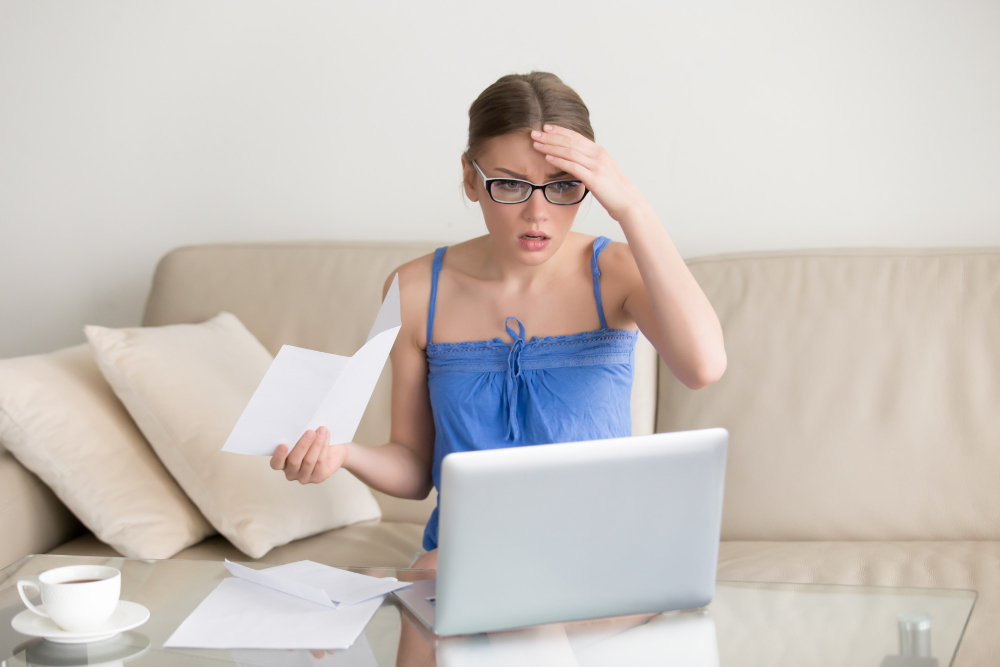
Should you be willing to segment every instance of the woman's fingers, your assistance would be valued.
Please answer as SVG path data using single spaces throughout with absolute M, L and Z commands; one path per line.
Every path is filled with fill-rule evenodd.
M 565 147 L 542 143 L 536 141 L 533 145 L 535 149 L 547 155 L 552 155 L 563 158 L 576 163 L 584 167 L 592 170 L 596 165 L 594 161 L 589 157 L 585 155 L 575 148 Z
M 276 470 L 283 470 L 288 481 L 298 481 L 302 484 L 317 483 L 324 481 L 340 468 L 346 455 L 346 445 L 330 446 L 330 432 L 324 425 L 314 431 L 308 430 L 302 436 L 290 452 L 285 444 L 279 445 L 272 456 L 271 467 Z
M 325 445 L 322 454 L 315 467 L 310 481 L 313 483 L 319 483 L 329 478 L 342 467 L 346 454 L 346 444 L 338 445 Z
M 307 484 L 312 481 L 313 471 L 325 450 L 329 441 L 329 432 L 326 428 L 321 426 L 317 429 L 316 434 L 305 455 L 299 468 L 297 479 L 302 484 Z
M 598 146 L 595 142 L 576 131 L 565 127 L 551 124 L 547 124 L 543 126 L 543 132 L 553 135 L 566 137 L 570 139 L 581 141 L 594 146 Z
M 554 131 L 536 131 L 531 132 L 533 140 L 557 146 L 576 147 L 585 148 L 585 143 L 594 144 L 579 134 L 571 135 L 565 134 Z
M 615 220 L 620 220 L 637 201 L 642 201 L 642 197 L 605 149 L 577 132 L 560 126 L 548 124 L 543 126 L 544 132 L 533 131 L 531 135 L 534 141 L 533 148 L 544 154 L 547 161 L 584 182 L 595 198 Z
M 576 132 L 557 126 L 547 125 L 545 132 L 533 131 L 531 135 L 534 141 L 548 145 L 575 149 L 592 161 L 598 159 L 602 148 L 591 140 Z
M 328 461 L 328 457 L 324 455 L 319 458 L 307 482 L 302 483 L 321 483 L 331 476 L 332 474 Z
M 311 480 L 316 463 L 320 458 L 320 453 L 323 449 L 316 439 L 310 447 L 300 466 L 296 479 L 303 485 L 308 484 Z
M 545 157 L 550 163 L 586 183 L 587 179 L 593 174 L 590 170 L 576 162 L 550 154 L 546 154 Z
M 307 430 L 300 438 L 286 458 L 284 470 L 286 478 L 290 481 L 296 479 L 303 460 L 308 452 L 310 446 L 314 441 L 316 437 L 315 431 Z
M 285 466 L 285 462 L 288 454 L 288 447 L 284 444 L 279 444 L 272 456 L 270 463 L 273 470 L 283 470 Z

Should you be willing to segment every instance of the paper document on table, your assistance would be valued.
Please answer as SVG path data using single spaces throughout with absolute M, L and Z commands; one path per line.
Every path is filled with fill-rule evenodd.
M 340 608 L 330 608 L 234 577 L 223 580 L 180 625 L 164 644 L 165 648 L 262 649 L 346 649 L 352 645 L 382 603 L 383 597 L 374 598 L 365 602 Z
M 224 564 L 235 576 L 224 579 L 180 625 L 163 645 L 169 648 L 272 649 L 347 649 L 353 644 L 382 603 L 385 593 L 409 584 L 391 579 L 375 578 L 306 561 L 256 571 L 228 561 Z
M 365 344 L 351 358 L 287 345 L 282 346 L 250 400 L 223 447 L 224 452 L 271 456 L 279 443 L 292 447 L 306 430 L 326 426 L 330 433 L 330 444 L 351 442 L 401 326 L 399 286 L 396 274 L 379 310 Z
M 328 566 L 306 560 L 261 570 L 256 570 L 225 560 L 224 566 L 236 577 L 331 608 L 352 605 L 409 586 L 410 582 L 400 582 L 393 578 L 383 578 L 373 577 Z
M 371 646 L 363 632 L 349 650 L 321 651 L 298 650 L 286 651 L 243 649 L 230 650 L 230 656 L 237 667 L 380 667 Z

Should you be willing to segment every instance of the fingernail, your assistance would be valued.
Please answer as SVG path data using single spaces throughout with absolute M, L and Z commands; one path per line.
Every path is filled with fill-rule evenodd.
M 532 131 L 530 135 L 534 138 L 540 138 L 542 134 L 540 131 Z
M 551 131 L 553 130 L 553 126 L 551 125 L 546 125 L 542 128 L 546 131 Z

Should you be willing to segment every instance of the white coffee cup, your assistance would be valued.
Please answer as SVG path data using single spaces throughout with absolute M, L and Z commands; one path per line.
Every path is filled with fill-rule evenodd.
M 107 621 L 117 607 L 120 595 L 121 575 L 119 570 L 112 567 L 92 565 L 75 565 L 48 570 L 36 577 L 22 578 L 17 581 L 18 592 L 30 611 L 41 616 L 49 618 L 64 630 L 71 632 L 84 632 L 97 628 Z M 30 602 L 24 588 L 33 588 L 39 591 L 45 609 L 40 609 Z

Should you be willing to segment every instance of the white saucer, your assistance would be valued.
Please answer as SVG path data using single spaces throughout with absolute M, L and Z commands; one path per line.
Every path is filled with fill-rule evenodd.
M 38 615 L 27 609 L 12 618 L 11 625 L 14 630 L 25 635 L 43 638 L 51 642 L 67 644 L 86 643 L 100 641 L 111 638 L 120 633 L 137 627 L 145 623 L 149 618 L 150 614 L 148 609 L 137 603 L 121 600 L 109 619 L 104 624 L 86 632 L 69 632 L 62 629 L 50 619 Z
M 123 632 L 113 639 L 85 644 L 60 644 L 51 642 L 41 638 L 32 638 L 14 649 L 13 654 L 7 661 L 8 667 L 71 667 L 75 666 L 98 667 L 122 667 L 123 663 L 128 662 L 146 653 L 151 645 L 150 639 L 144 634 L 137 632 Z

